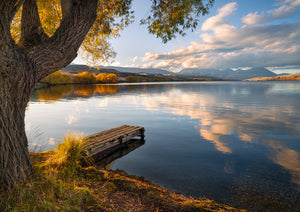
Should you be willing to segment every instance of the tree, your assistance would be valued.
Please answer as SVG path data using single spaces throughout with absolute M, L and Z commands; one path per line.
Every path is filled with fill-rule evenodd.
M 119 80 L 116 74 L 110 73 L 112 74 L 108 74 L 107 77 L 107 82 L 110 83 L 115 83 L 119 82 Z
M 92 84 L 96 83 L 96 78 L 95 74 L 94 74 L 87 72 L 81 72 L 83 73 L 74 74 L 73 77 L 73 82 L 76 83 L 88 84 Z
M 69 73 L 65 73 L 61 72 L 61 70 L 60 70 L 58 71 L 57 71 L 49 75 L 43 79 L 42 78 L 41 82 L 46 83 L 50 85 L 67 84 L 71 84 L 72 82 L 72 78 L 70 74 Z
M 9 187 L 19 182 L 23 182 L 32 171 L 27 147 L 28 143 L 25 132 L 24 120 L 26 108 L 30 94 L 36 83 L 48 75 L 62 68 L 70 63 L 76 58 L 79 48 L 96 58 L 104 60 L 114 55 L 108 41 L 111 37 L 118 36 L 118 31 L 122 29 L 132 21 L 131 0 L 60 0 L 47 1 L 41 0 L 1 0 L 0 5 L 0 185 Z M 203 0 L 176 0 L 172 1 L 166 0 L 151 0 L 152 4 L 149 15 L 140 24 L 147 24 L 149 32 L 160 38 L 165 42 L 173 38 L 178 34 L 184 35 L 184 31 L 189 28 L 195 29 L 198 21 L 198 16 L 206 14 L 213 3 L 213 0 L 201 1 Z
M 96 76 L 97 83 L 106 83 L 107 81 L 107 74 L 105 73 L 100 73 L 97 75 Z

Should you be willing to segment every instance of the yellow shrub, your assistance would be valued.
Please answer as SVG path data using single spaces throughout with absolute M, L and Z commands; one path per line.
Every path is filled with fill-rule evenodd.
M 119 80 L 116 74 L 108 74 L 107 77 L 107 82 L 110 83 L 115 83 L 119 82 Z
M 72 79 L 70 74 L 66 73 L 64 73 L 59 70 L 60 71 L 57 71 L 51 74 L 44 78 L 41 82 L 47 83 L 50 84 L 68 84 L 72 83 Z
M 88 72 L 81 72 L 83 73 L 75 74 L 73 76 L 73 81 L 74 83 L 78 83 L 91 84 L 96 83 L 96 78 L 95 74 L 92 74 Z
M 105 73 L 99 73 L 96 77 L 96 78 L 97 83 L 106 83 L 107 81 L 107 74 Z

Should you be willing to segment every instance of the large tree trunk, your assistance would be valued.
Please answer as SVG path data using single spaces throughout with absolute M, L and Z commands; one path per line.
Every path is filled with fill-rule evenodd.
M 15 184 L 19 182 L 24 182 L 25 178 L 32 172 L 28 150 L 28 145 L 27 138 L 25 132 L 24 119 L 26 106 L 29 99 L 30 89 L 24 88 L 26 84 L 20 85 L 22 81 L 15 83 L 10 83 L 10 86 L 4 87 L 3 84 L 8 84 L 1 82 L 0 95 L 0 165 L 0 183 L 6 186 L 10 186 Z
M 24 120 L 25 116 L 25 111 L 31 91 L 36 83 L 46 76 L 69 64 L 76 58 L 78 50 L 85 37 L 95 20 L 96 16 L 97 0 L 62 0 L 63 17 L 59 27 L 52 37 L 48 37 L 44 32 L 39 18 L 36 0 L 6 0 L 0 2 L 0 186 L 10 187 L 20 182 L 24 182 L 26 178 L 32 171 L 28 150 L 28 142 L 26 137 Z M 23 5 L 22 22 L 21 28 L 22 33 L 19 45 L 16 45 L 10 34 L 10 25 L 16 12 L 21 5 Z

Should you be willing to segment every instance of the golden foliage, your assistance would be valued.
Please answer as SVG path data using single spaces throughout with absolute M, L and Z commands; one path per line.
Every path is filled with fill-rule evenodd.
M 117 83 L 119 80 L 116 74 L 108 74 L 107 77 L 107 82 L 110 83 Z
M 99 73 L 96 77 L 97 83 L 106 83 L 107 81 L 107 74 L 105 73 Z
M 72 79 L 70 74 L 61 72 L 61 70 L 60 70 L 58 71 L 57 71 L 49 75 L 42 80 L 40 81 L 48 84 L 70 84 L 72 83 Z
M 100 73 L 96 76 L 96 79 L 97 83 L 118 83 L 119 81 L 119 80 L 116 74 L 110 73 L 112 74 Z
M 88 72 L 81 72 L 83 73 L 74 74 L 73 77 L 73 81 L 74 83 L 83 84 L 92 84 L 96 83 L 96 78 L 95 74 L 92 74 Z

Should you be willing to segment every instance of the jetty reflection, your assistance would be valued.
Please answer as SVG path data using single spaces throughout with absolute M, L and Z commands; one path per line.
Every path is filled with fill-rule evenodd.
M 119 158 L 120 158 L 126 155 L 145 144 L 145 140 L 139 139 L 132 139 L 127 142 L 128 144 L 127 146 L 111 154 L 100 160 L 96 160 L 95 166 L 96 166 L 103 169 L 110 169 L 112 162 L 113 162 Z

